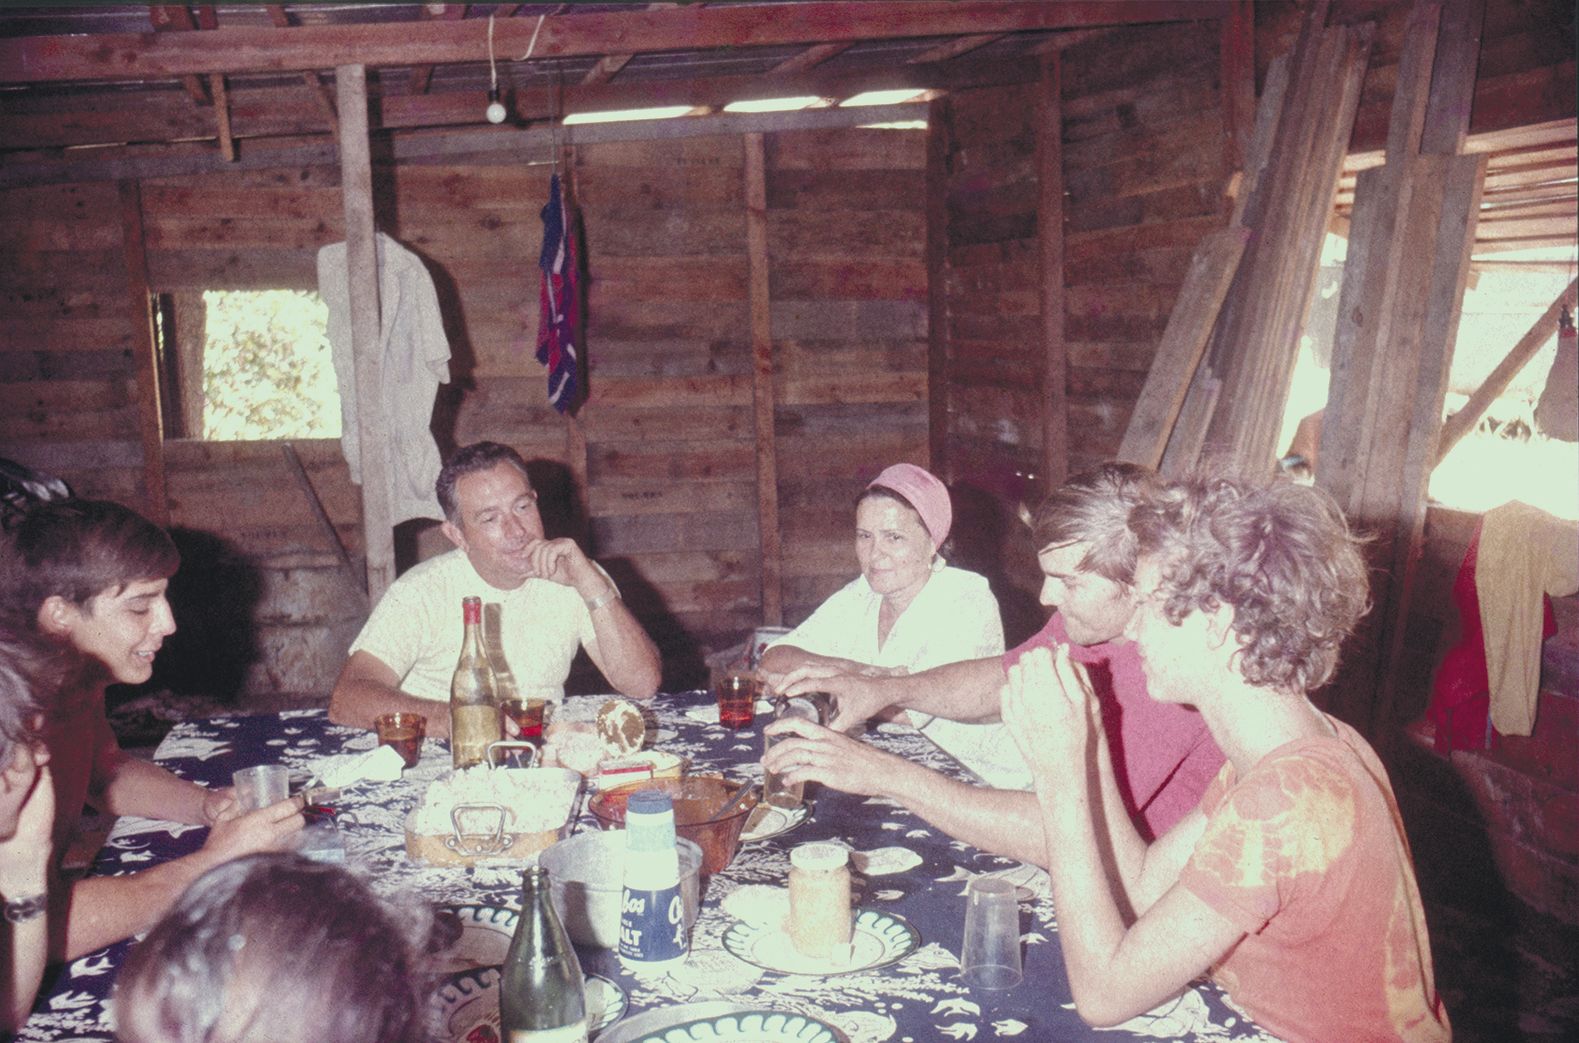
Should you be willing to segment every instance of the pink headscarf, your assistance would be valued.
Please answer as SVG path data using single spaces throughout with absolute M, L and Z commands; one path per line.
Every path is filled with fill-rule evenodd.
M 908 463 L 897 463 L 886 468 L 866 488 L 883 487 L 903 496 L 918 513 L 932 541 L 934 551 L 944 542 L 952 525 L 952 506 L 947 488 L 937 477 L 921 467 Z

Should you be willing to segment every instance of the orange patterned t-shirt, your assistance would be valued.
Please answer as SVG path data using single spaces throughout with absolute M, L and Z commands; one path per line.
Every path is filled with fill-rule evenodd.
M 1448 1019 L 1435 987 L 1427 931 L 1409 850 L 1390 783 L 1374 751 L 1351 727 L 1330 718 L 1339 737 L 1301 740 L 1276 749 L 1239 779 L 1227 763 L 1201 799 L 1209 823 L 1182 874 L 1180 881 L 1213 909 L 1248 932 L 1212 971 L 1231 999 L 1261 1026 L 1291 1041 L 1438 1041 L 1452 1038 Z

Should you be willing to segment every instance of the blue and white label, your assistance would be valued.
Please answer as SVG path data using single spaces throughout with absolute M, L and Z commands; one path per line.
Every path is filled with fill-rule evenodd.
M 688 941 L 684 919 L 684 905 L 680 889 L 677 883 L 669 887 L 653 890 L 627 888 L 623 890 L 618 953 L 622 962 L 633 971 L 676 963 L 688 954 Z

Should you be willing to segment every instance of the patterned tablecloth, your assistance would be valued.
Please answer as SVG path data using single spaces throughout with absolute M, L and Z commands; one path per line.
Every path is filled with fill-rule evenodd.
M 840 1027 L 854 1043 L 1013 1039 L 1035 1041 L 1128 1038 L 1206 1041 L 1271 1041 L 1270 1037 L 1227 1005 L 1219 989 L 1204 982 L 1159 1009 L 1102 1034 L 1084 1025 L 1072 1009 L 1045 872 L 953 841 L 919 817 L 890 802 L 812 788 L 813 812 L 805 823 L 777 837 L 743 845 L 730 867 L 709 881 L 692 939 L 693 963 L 667 977 L 639 979 L 623 973 L 612 952 L 582 950 L 583 969 L 613 978 L 629 994 L 629 1015 L 653 1008 L 723 998 L 816 1017 Z M 793 975 L 759 970 L 723 951 L 722 936 L 733 920 L 721 903 L 748 885 L 784 886 L 790 848 L 808 840 L 841 840 L 858 853 L 883 849 L 890 872 L 866 879 L 862 904 L 906 919 L 920 932 L 920 945 L 906 957 L 882 968 L 835 976 Z M 428 739 L 420 763 L 396 783 L 368 784 L 347 791 L 337 805 L 357 818 L 342 830 L 352 866 L 367 874 L 381 892 L 420 895 L 434 904 L 518 904 L 520 868 L 439 868 L 414 866 L 404 853 L 402 819 L 449 762 L 446 744 Z M 370 734 L 333 725 L 317 710 L 253 717 L 225 717 L 182 723 L 159 745 L 157 760 L 183 776 L 211 785 L 227 785 L 233 769 L 260 763 L 285 763 L 302 779 L 324 757 L 373 746 Z M 1007 992 L 973 989 L 957 977 L 966 884 L 980 875 L 1003 875 L 1017 884 L 1021 898 L 1025 981 Z M 112 1041 L 113 1017 L 107 998 L 130 942 L 83 956 L 46 981 L 34 1013 L 16 1038 L 31 1041 Z M 760 776 L 761 724 L 740 732 L 722 730 L 705 692 L 657 697 L 658 746 L 689 758 L 694 769 L 722 769 L 733 777 Z M 98 874 L 125 874 L 197 849 L 206 832 L 199 827 L 123 817 L 91 870 Z M 963 777 L 963 768 L 906 725 L 883 725 L 867 737 L 883 749 Z M 601 697 L 570 699 L 562 712 L 573 717 L 593 714 Z M 584 811 L 576 829 L 597 828 Z

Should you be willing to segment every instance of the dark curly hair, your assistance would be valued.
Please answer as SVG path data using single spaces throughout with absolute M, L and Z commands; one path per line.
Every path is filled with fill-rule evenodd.
M 1211 611 L 1224 603 L 1234 610 L 1233 629 L 1240 643 L 1235 663 L 1251 684 L 1304 692 L 1318 688 L 1334 674 L 1341 644 L 1368 609 L 1368 580 L 1361 539 L 1353 534 L 1336 503 L 1324 492 L 1283 479 L 1261 483 L 1220 476 L 1188 479 L 1163 486 L 1130 514 L 1141 557 L 1155 558 L 1160 567 L 1164 615 L 1176 625 L 1193 610 Z

